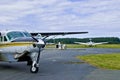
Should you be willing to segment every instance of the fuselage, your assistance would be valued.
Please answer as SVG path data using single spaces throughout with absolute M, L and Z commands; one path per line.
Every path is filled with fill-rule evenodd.
M 90 46 L 94 46 L 95 45 L 94 42 L 90 41 L 91 42 L 88 42 L 89 47 Z
M 37 46 L 38 40 L 34 39 L 31 35 L 30 33 L 23 31 L 7 31 L 2 33 L 1 32 L 0 41 L 0 60 L 3 61 L 20 61 L 21 56 L 23 58 L 24 58 L 25 61 L 26 59 L 25 60 L 26 57 L 33 58 L 31 57 L 35 55 L 31 53 L 38 53 L 39 48 Z

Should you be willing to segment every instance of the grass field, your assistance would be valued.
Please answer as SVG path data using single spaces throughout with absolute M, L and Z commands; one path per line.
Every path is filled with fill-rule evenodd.
M 120 48 L 120 44 L 102 44 L 91 47 L 83 45 L 75 44 L 66 44 L 67 48 Z M 55 48 L 55 45 L 47 45 L 46 48 Z
M 77 56 L 77 58 L 86 62 L 90 64 L 99 68 L 106 69 L 120 70 L 120 53 L 114 53 L 112 54 L 94 54 L 82 56 Z M 118 48 L 119 49 L 120 48 L 120 44 L 104 44 L 98 45 L 91 47 L 89 47 L 84 45 L 72 44 L 66 44 L 67 48 Z M 46 48 L 55 48 L 55 45 L 47 45 Z
M 120 53 L 114 53 L 110 54 L 94 54 L 81 56 L 77 56 L 76 58 L 84 61 L 90 64 L 99 68 L 106 69 L 119 70 L 120 70 Z

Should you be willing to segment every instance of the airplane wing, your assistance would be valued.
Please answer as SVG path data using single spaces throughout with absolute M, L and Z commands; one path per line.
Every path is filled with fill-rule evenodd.
M 35 35 L 41 34 L 43 36 L 47 36 L 58 35 L 62 35 L 75 34 L 84 34 L 89 32 L 37 32 L 39 33 L 35 32 L 35 33 L 31 33 L 32 36 L 37 36 Z
M 109 42 L 101 42 L 97 43 L 94 43 L 94 45 L 96 45 L 108 43 Z
M 77 44 L 88 45 L 88 43 L 77 42 L 73 42 Z

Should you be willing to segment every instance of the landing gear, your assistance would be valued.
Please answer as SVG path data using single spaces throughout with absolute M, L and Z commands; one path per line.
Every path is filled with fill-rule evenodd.
M 31 67 L 30 69 L 31 73 L 37 73 L 39 70 L 39 68 L 37 67 Z
M 34 56 L 34 59 L 30 68 L 30 72 L 33 73 L 37 73 L 39 70 L 39 62 L 41 50 L 41 48 L 39 48 L 39 53 L 38 51 L 37 56 Z
M 38 64 L 35 62 L 34 62 L 30 69 L 30 72 L 33 73 L 37 73 L 39 70 Z

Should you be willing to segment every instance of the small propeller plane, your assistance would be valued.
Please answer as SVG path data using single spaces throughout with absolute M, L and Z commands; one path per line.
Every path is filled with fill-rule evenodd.
M 10 62 L 14 62 L 17 61 L 15 62 L 27 61 L 27 65 L 30 65 L 30 72 L 33 73 L 37 73 L 39 69 L 39 64 L 40 54 L 41 52 L 44 48 L 46 44 L 45 39 L 50 36 L 55 35 L 60 35 L 75 34 L 80 34 L 89 33 L 87 32 L 46 32 L 38 33 L 40 32 L 36 33 L 38 32 L 34 33 L 29 33 L 25 31 L 11 31 L 7 30 L 9 31 L 0 31 L 0 61 Z M 39 37 L 42 35 L 44 37 Z
M 73 43 L 79 44 L 86 45 L 90 47 L 101 44 L 109 43 L 107 42 L 100 42 L 96 43 L 91 40 L 93 39 L 89 39 L 89 42 L 85 43 L 81 42 L 75 42 Z

